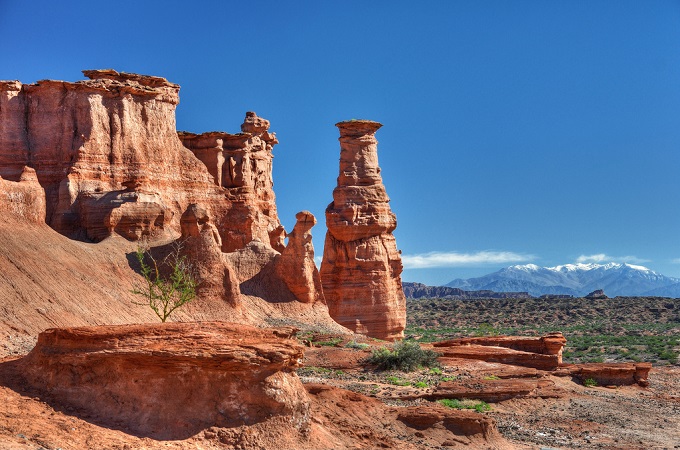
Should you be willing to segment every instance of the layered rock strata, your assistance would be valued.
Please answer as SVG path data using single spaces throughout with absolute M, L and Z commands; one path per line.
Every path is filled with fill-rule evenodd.
M 492 336 L 463 338 L 433 343 L 433 347 L 452 347 L 476 345 L 508 348 L 514 350 L 545 355 L 554 355 L 558 365 L 562 363 L 562 356 L 563 348 L 567 342 L 561 332 L 555 332 L 539 337 L 509 336 Z
M 217 226 L 225 230 L 223 251 L 230 252 L 244 248 L 247 244 L 256 239 L 268 244 L 280 253 L 284 249 L 283 238 L 285 233 L 277 215 L 272 174 L 273 148 L 278 142 L 275 133 L 268 132 L 270 125 L 269 121 L 257 116 L 255 112 L 247 112 L 239 134 L 232 134 L 221 132 L 211 132 L 199 134 L 180 132 L 178 134 L 184 146 L 188 148 L 203 162 L 214 179 L 216 185 L 226 189 L 226 196 L 232 205 L 228 217 Z
M 340 131 L 340 144 L 341 148 L 339 176 L 333 194 L 333 201 L 326 210 L 327 231 L 323 259 L 320 271 L 323 289 L 331 317 L 340 324 L 358 333 L 381 339 L 394 340 L 403 338 L 403 331 L 405 327 L 405 299 L 401 284 L 402 262 L 392 233 L 396 227 L 396 218 L 390 209 L 388 197 L 383 184 L 378 164 L 376 132 L 382 125 L 376 122 L 361 120 L 354 120 L 336 124 Z
M 75 82 L 44 80 L 31 84 L 0 82 L 0 176 L 15 181 L 24 166 L 33 167 L 46 194 L 46 220 L 54 229 L 67 236 L 99 241 L 115 230 L 129 238 L 138 238 L 169 228 L 179 231 L 179 218 L 192 197 L 200 197 L 218 205 L 220 196 L 203 164 L 182 146 L 176 134 L 175 108 L 179 101 L 179 86 L 159 77 L 120 73 L 112 70 L 92 70 L 83 72 L 90 80 Z
M 554 373 L 559 376 L 572 376 L 582 382 L 586 380 L 591 379 L 601 386 L 617 386 L 637 384 L 646 388 L 649 384 L 648 379 L 649 373 L 652 368 L 652 364 L 647 362 L 640 362 L 638 363 L 598 363 L 564 364 Z
M 452 358 L 463 359 L 469 359 L 513 365 L 528 367 L 547 371 L 554 370 L 559 366 L 558 356 L 516 350 L 502 347 L 470 344 L 466 345 L 444 347 L 440 347 L 435 350 L 442 355 L 442 359 Z
M 48 330 L 40 334 L 35 349 L 20 361 L 20 369 L 26 381 L 50 402 L 87 414 L 109 427 L 120 428 L 137 435 L 163 439 L 184 439 L 210 427 L 235 427 L 260 423 L 276 418 L 285 419 L 289 427 L 304 435 L 309 429 L 310 403 L 305 390 L 294 371 L 303 357 L 303 348 L 291 336 L 295 329 L 262 329 L 241 325 L 213 322 L 87 327 Z
M 244 248 L 252 240 L 259 240 L 281 252 L 284 232 L 277 216 L 272 177 L 272 148 L 278 142 L 274 133 L 269 133 L 269 122 L 252 112 L 247 113 L 239 134 L 215 132 L 198 135 L 176 132 L 175 109 L 179 101 L 179 86 L 160 77 L 122 73 L 110 69 L 83 71 L 88 80 L 73 82 L 43 80 L 33 84 L 23 84 L 17 81 L 0 81 L 0 178 L 18 182 L 25 166 L 33 168 L 46 196 L 46 223 L 59 232 L 72 238 L 98 242 L 115 232 L 132 241 L 168 233 L 176 235 L 180 232 L 180 218 L 190 203 L 199 203 L 209 211 L 221 235 L 222 251 L 229 252 Z

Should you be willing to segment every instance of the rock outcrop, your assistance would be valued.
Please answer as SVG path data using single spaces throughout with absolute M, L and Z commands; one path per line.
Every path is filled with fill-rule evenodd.
M 288 234 L 288 243 L 276 261 L 276 272 L 299 301 L 305 303 L 313 303 L 324 299 L 319 272 L 314 261 L 314 249 L 310 230 L 316 223 L 316 219 L 310 211 L 301 211 L 296 216 L 297 221 L 292 232 Z
M 193 203 L 186 210 L 181 219 L 182 236 L 177 245 L 180 254 L 187 257 L 194 270 L 198 281 L 197 294 L 202 300 L 224 301 L 234 308 L 239 308 L 241 304 L 241 295 L 239 289 L 239 283 L 234 270 L 228 262 L 224 254 L 221 250 L 222 243 L 219 233 L 205 209 Z
M 509 348 L 470 344 L 464 345 L 437 348 L 437 352 L 441 354 L 443 359 L 453 358 L 460 359 L 468 359 L 534 368 L 547 371 L 554 370 L 559 366 L 558 355 L 548 355 L 530 352 L 514 350 Z
M 46 211 L 45 193 L 39 183 L 34 169 L 28 167 L 24 167 L 19 177 L 18 182 L 9 181 L 5 180 L 0 177 L 0 213 L 10 213 L 34 223 L 44 223 L 45 219 Z
M 649 384 L 648 379 L 649 373 L 652 368 L 652 364 L 647 362 L 641 362 L 637 363 L 598 363 L 566 364 L 562 365 L 554 374 L 564 376 L 571 376 L 582 382 L 586 380 L 591 379 L 601 386 L 617 386 L 637 384 L 646 388 Z
M 176 132 L 175 109 L 179 101 L 179 86 L 159 77 L 122 73 L 110 70 L 84 70 L 89 80 L 74 82 L 43 80 L 33 84 L 22 84 L 17 81 L 0 81 L 0 178 L 18 182 L 25 166 L 33 168 L 46 196 L 46 223 L 59 232 L 72 238 L 98 242 L 115 232 L 131 240 L 153 238 L 162 234 L 177 235 L 180 230 L 180 218 L 190 203 L 199 203 L 208 209 L 221 236 L 222 251 L 229 252 L 243 248 L 256 238 L 280 252 L 284 232 L 277 215 L 272 177 L 272 148 L 278 142 L 274 133 L 268 132 L 269 122 L 248 111 L 240 134 L 213 132 L 199 135 Z
M 555 332 L 539 337 L 511 336 L 491 336 L 464 338 L 433 343 L 433 347 L 452 347 L 476 345 L 481 346 L 502 347 L 514 350 L 545 355 L 554 355 L 557 364 L 562 364 L 562 355 L 563 349 L 567 342 L 561 332 Z
M 181 132 L 177 133 L 184 146 L 188 148 L 203 162 L 214 179 L 215 184 L 226 189 L 226 196 L 231 204 L 229 215 L 217 223 L 218 228 L 224 229 L 223 252 L 230 252 L 244 248 L 247 244 L 256 239 L 268 244 L 280 253 L 284 249 L 283 240 L 285 232 L 279 221 L 276 207 L 272 174 L 273 146 L 278 143 L 275 133 L 268 132 L 270 125 L 268 120 L 258 117 L 255 112 L 247 112 L 239 134 L 232 134 L 221 132 L 211 132 L 200 134 Z
M 608 299 L 607 295 L 605 294 L 604 290 L 600 289 L 598 289 L 586 295 L 584 298 L 593 300 L 594 299 Z
M 393 340 L 402 339 L 405 326 L 405 299 L 401 283 L 402 262 L 392 233 L 396 227 L 396 218 L 389 207 L 389 199 L 382 181 L 378 164 L 376 132 L 381 126 L 378 122 L 354 120 L 336 124 L 340 131 L 341 154 L 339 176 L 333 194 L 333 201 L 326 210 L 327 233 L 320 272 L 323 289 L 331 317 L 340 324 L 356 332 L 380 339 Z
M 175 117 L 179 86 L 159 77 L 120 73 L 112 70 L 92 70 L 83 72 L 90 80 L 75 82 L 46 80 L 24 85 L 18 82 L 0 82 L 0 163 L 0 176 L 15 182 L 25 165 L 34 168 L 46 195 L 46 222 L 56 230 L 70 237 L 99 241 L 108 235 L 112 228 L 128 238 L 138 238 L 168 229 L 179 231 L 179 218 L 193 197 L 208 198 L 219 204 L 219 190 L 210 188 L 213 184 L 204 165 L 182 146 L 176 134 Z
M 89 327 L 48 330 L 40 334 L 36 348 L 18 363 L 25 380 L 50 402 L 79 411 L 110 427 L 123 429 L 133 434 L 161 439 L 184 439 L 210 427 L 233 427 L 258 424 L 278 417 L 302 435 L 309 431 L 310 403 L 304 388 L 294 371 L 303 356 L 302 347 L 294 340 L 288 339 L 296 329 L 259 329 L 242 325 L 215 322 Z

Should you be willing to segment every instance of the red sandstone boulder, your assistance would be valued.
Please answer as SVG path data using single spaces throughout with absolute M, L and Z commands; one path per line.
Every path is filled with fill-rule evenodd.
M 323 289 L 331 317 L 340 324 L 358 333 L 381 339 L 394 340 L 403 338 L 403 331 L 405 327 L 405 298 L 401 283 L 402 262 L 392 231 L 396 228 L 396 217 L 391 211 L 378 166 L 376 131 L 382 126 L 378 122 L 354 120 L 336 124 L 340 130 L 341 151 L 338 184 L 333 193 L 333 201 L 326 210 L 327 233 L 320 273 Z
M 262 423 L 274 418 L 285 419 L 287 427 L 305 436 L 309 428 L 309 400 L 302 385 L 294 372 L 303 357 L 302 346 L 289 338 L 295 329 L 258 329 L 248 326 L 215 322 L 211 323 L 179 323 L 51 329 L 41 333 L 35 349 L 18 363 L 25 380 L 48 400 L 62 407 L 73 408 L 110 427 L 124 429 L 134 434 L 162 439 L 184 439 L 212 426 L 233 427 Z

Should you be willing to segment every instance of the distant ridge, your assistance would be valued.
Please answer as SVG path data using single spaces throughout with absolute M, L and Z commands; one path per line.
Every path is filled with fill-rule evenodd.
M 528 292 L 494 292 L 489 290 L 467 291 L 457 288 L 442 286 L 428 286 L 420 283 L 410 282 L 403 282 L 402 284 L 405 296 L 412 299 L 427 298 L 471 299 L 492 298 L 532 298 Z
M 595 290 L 602 289 L 610 296 L 651 296 L 680 297 L 680 279 L 661 275 L 643 266 L 612 262 L 605 264 L 569 264 L 552 267 L 542 267 L 532 264 L 511 266 L 478 278 L 457 279 L 450 282 L 445 286 L 467 290 L 490 290 L 498 292 L 525 291 L 536 297 L 543 295 L 571 295 L 577 297 L 582 297 Z

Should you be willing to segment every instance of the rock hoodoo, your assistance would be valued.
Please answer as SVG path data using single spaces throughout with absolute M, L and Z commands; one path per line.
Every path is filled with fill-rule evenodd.
M 402 263 L 392 231 L 396 228 L 396 218 L 389 207 L 389 199 L 382 181 L 378 164 L 376 132 L 382 125 L 376 122 L 364 120 L 353 120 L 335 124 L 339 129 L 341 150 L 338 183 L 333 192 L 333 201 L 326 210 L 327 233 L 320 273 L 324 293 L 331 317 L 342 325 L 356 332 L 382 339 L 393 340 L 402 338 L 405 325 L 405 299 L 401 284 Z
M 288 236 L 288 244 L 276 261 L 276 271 L 299 301 L 305 303 L 311 303 L 324 300 L 320 277 L 314 261 L 314 249 L 310 230 L 317 223 L 314 215 L 308 211 L 303 211 L 296 214 L 297 221 L 292 232 Z

